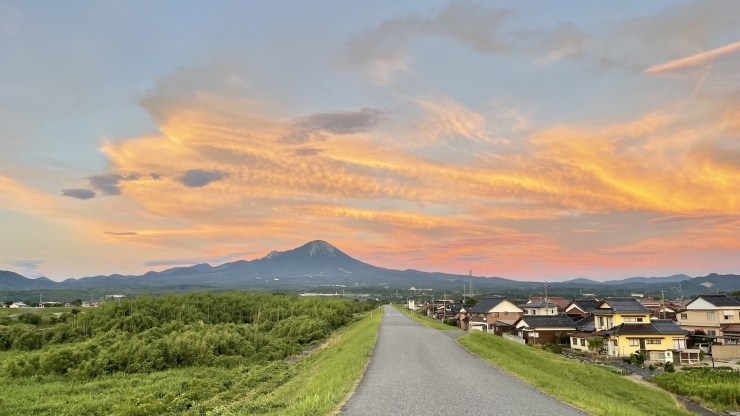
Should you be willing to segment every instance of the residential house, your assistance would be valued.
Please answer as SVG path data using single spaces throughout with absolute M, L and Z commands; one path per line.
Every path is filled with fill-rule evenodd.
M 723 342 L 726 344 L 733 344 L 735 345 L 740 344 L 740 324 L 733 324 L 722 328 L 722 332 L 724 337 L 726 337 Z
M 14 302 L 8 307 L 11 308 L 28 308 L 28 305 L 22 302 Z
M 546 299 L 542 297 L 530 297 L 528 302 L 531 303 L 542 301 L 547 301 L 556 304 L 558 309 L 558 313 L 563 313 L 565 309 L 569 304 L 569 301 L 562 297 L 547 297 Z
M 611 356 L 627 356 L 641 351 L 646 353 L 650 362 L 664 363 L 668 361 L 674 362 L 674 356 L 680 352 L 689 353 L 693 350 L 686 350 L 686 332 L 677 325 L 674 321 L 666 319 L 654 319 L 645 323 L 625 323 L 607 330 L 595 333 L 604 337 L 607 354 Z M 693 354 L 698 354 L 698 350 L 694 350 Z
M 524 315 L 542 315 L 551 316 L 558 315 L 558 306 L 554 303 L 547 301 L 543 300 L 539 300 L 534 302 L 529 302 L 522 306 L 523 311 Z
M 595 335 L 591 332 L 587 332 L 579 331 L 571 334 L 570 348 L 576 350 L 580 351 L 585 352 L 589 351 L 588 339 Z
M 691 332 L 701 331 L 708 336 L 724 336 L 724 328 L 736 324 L 740 324 L 740 299 L 721 294 L 713 295 L 700 295 L 686 305 L 686 309 L 677 313 L 677 320 L 680 327 Z M 721 339 L 716 340 L 721 343 Z
M 565 307 L 564 312 L 567 316 L 572 317 L 585 317 L 589 315 L 591 310 L 597 308 L 600 302 L 595 299 L 576 299 L 571 302 Z
M 641 298 L 637 300 L 647 308 L 652 311 L 651 315 L 659 318 L 668 319 L 675 319 L 676 311 L 666 301 L 656 300 L 652 298 Z
M 571 319 L 563 315 L 555 315 L 545 316 L 547 315 L 534 316 L 524 315 L 519 319 L 515 325 L 516 330 L 519 337 L 524 339 L 526 343 L 535 344 L 558 343 L 558 336 L 561 334 L 571 334 L 577 330 L 576 325 Z
M 606 298 L 593 311 L 596 334 L 604 339 L 604 349 L 609 356 L 628 356 L 639 351 L 647 352 L 651 361 L 662 362 L 673 359 L 673 352 L 686 351 L 686 332 L 673 321 L 665 319 L 650 319 L 651 311 L 634 298 Z
M 492 332 L 497 335 L 501 336 L 505 333 L 509 334 L 514 333 L 515 324 L 519 319 L 499 319 L 501 320 L 496 320 L 493 324 Z
M 513 303 L 504 297 L 487 297 L 473 307 L 468 310 L 469 324 L 470 330 L 477 330 L 488 331 L 493 329 L 494 322 L 501 319 L 508 320 L 517 319 L 522 316 L 523 310 Z

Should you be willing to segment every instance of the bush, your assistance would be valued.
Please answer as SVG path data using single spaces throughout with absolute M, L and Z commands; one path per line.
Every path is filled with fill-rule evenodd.
M 675 368 L 673 363 L 669 361 L 664 364 L 664 371 L 669 373 L 673 373 L 675 372 Z
M 563 347 L 559 345 L 553 344 L 548 343 L 543 346 L 544 349 L 551 352 L 555 354 L 561 354 L 563 351 Z

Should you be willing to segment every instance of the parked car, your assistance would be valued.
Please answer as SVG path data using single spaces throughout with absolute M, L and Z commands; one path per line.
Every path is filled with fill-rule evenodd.
M 698 343 L 694 345 L 694 348 L 700 349 L 702 351 L 706 354 L 710 354 L 711 352 L 711 345 L 707 343 Z

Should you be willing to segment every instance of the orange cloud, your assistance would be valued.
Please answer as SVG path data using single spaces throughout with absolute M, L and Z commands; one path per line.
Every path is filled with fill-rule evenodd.
M 656 75 L 671 71 L 705 64 L 720 56 L 740 51 L 740 42 L 736 42 L 713 50 L 697 54 L 687 57 L 652 66 L 643 71 L 647 74 Z

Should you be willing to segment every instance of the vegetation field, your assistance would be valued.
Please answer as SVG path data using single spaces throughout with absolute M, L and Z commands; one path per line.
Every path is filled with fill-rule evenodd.
M 37 324 L 14 322 L 0 328 L 0 387 L 0 412 L 4 414 L 49 415 L 86 415 L 105 414 L 128 415 L 173 414 L 326 414 L 345 398 L 362 372 L 374 344 L 381 316 L 374 302 L 358 302 L 333 299 L 299 298 L 295 296 L 225 293 L 140 298 L 110 303 L 59 319 L 44 318 Z M 310 345 L 323 345 L 318 351 L 292 363 L 285 361 Z
M 575 362 L 549 352 L 516 343 L 494 335 L 475 331 L 458 339 L 460 344 L 480 357 L 522 380 L 563 401 L 594 415 L 635 416 L 692 415 L 692 413 L 678 407 L 677 403 L 668 393 L 638 384 L 599 366 Z
M 457 327 L 445 324 L 438 320 L 430 318 L 424 315 L 416 313 L 413 313 L 404 307 L 404 305 L 394 304 L 393 305 L 395 308 L 409 317 L 414 320 L 426 326 L 434 329 L 443 330 L 457 330 Z
M 740 372 L 731 370 L 723 370 L 719 371 L 707 368 L 669 373 L 662 373 L 652 379 L 655 383 L 667 390 L 695 401 L 710 409 L 721 412 L 732 410 L 740 410 Z
M 13 315 L 17 315 L 21 314 L 30 313 L 38 314 L 44 316 L 51 316 L 55 314 L 68 313 L 74 308 L 70 307 L 71 308 L 63 307 L 49 307 L 47 308 L 0 308 L 0 317 L 7 317 Z

